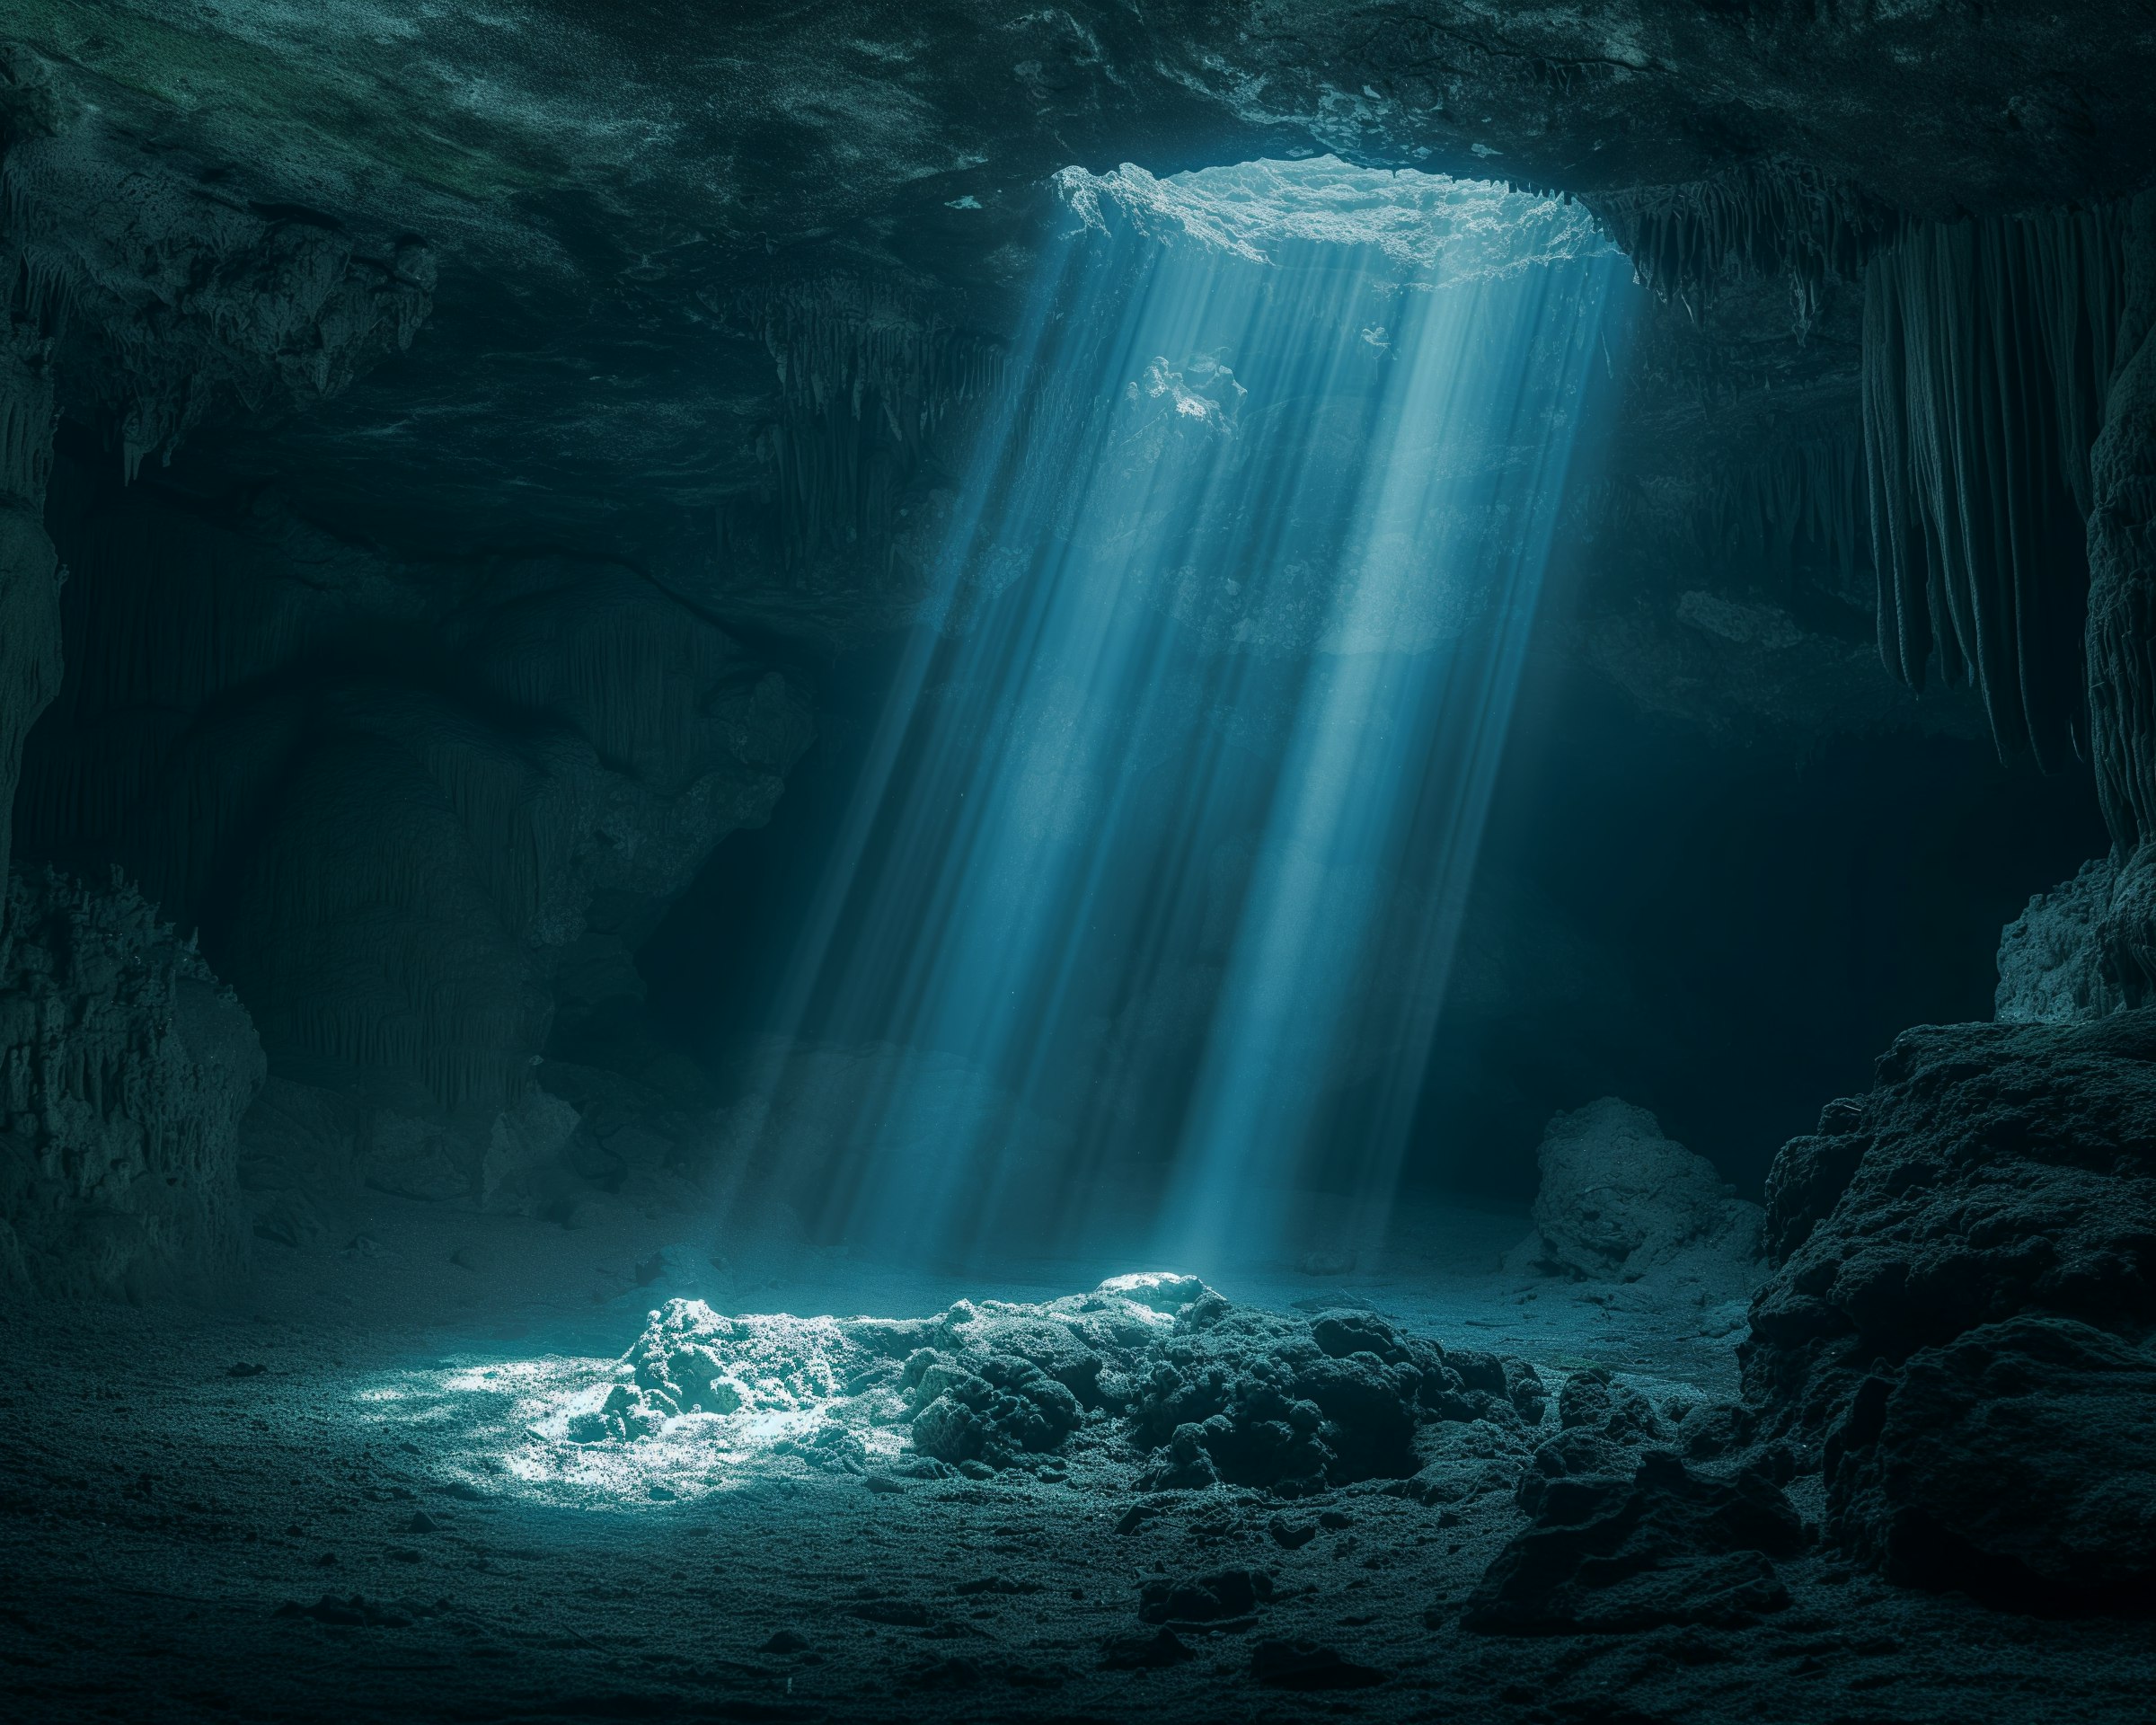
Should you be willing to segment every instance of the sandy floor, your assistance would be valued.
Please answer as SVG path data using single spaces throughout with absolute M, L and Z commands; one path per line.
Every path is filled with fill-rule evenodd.
M 629 1216 L 582 1234 L 387 1201 L 342 1247 L 266 1258 L 241 1310 L 12 1311 L 0 1320 L 0 1711 L 12 1719 L 1312 1720 L 2119 1721 L 2145 1717 L 2156 1653 L 2147 1624 L 2038 1622 L 1889 1588 L 1821 1554 L 1781 1565 L 1795 1603 L 1757 1628 L 1596 1637 L 1489 1637 L 1459 1627 L 1458 1605 L 1524 1518 L 1501 1491 L 1440 1509 L 1366 1483 L 1288 1505 L 1245 1490 L 1140 1493 L 1127 1468 L 1079 1464 L 1059 1483 L 1016 1472 L 982 1480 L 833 1472 L 751 1434 L 676 1491 L 662 1443 L 563 1470 L 547 1423 L 596 1391 L 659 1296 L 695 1292 L 729 1309 L 924 1315 L 961 1296 L 1028 1300 L 1079 1291 L 1126 1264 L 1048 1266 L 993 1286 L 835 1261 L 798 1249 L 719 1253 L 669 1239 L 662 1221 Z M 1280 1306 L 1350 1297 L 1444 1341 L 1523 1353 L 1552 1376 L 1599 1362 L 1651 1394 L 1727 1393 L 1735 1380 L 1727 1312 L 1620 1290 L 1533 1287 L 1489 1268 L 1524 1228 L 1516 1213 L 1454 1210 L 1414 1219 L 1399 1248 L 1357 1274 L 1317 1278 L 1261 1266 L 1220 1278 L 1231 1298 Z M 1135 1611 L 1144 1582 L 1232 1567 L 1268 1571 L 1274 1597 L 1238 1621 L 1179 1632 L 1191 1658 L 1169 1668 L 1124 1668 L 1152 1634 Z M 1310 1641 L 1383 1676 L 1364 1688 L 1304 1694 L 1257 1681 L 1253 1649 L 1275 1640 Z

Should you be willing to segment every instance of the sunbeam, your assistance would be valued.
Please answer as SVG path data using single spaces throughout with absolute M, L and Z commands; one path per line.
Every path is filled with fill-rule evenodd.
M 1005 391 L 957 496 L 937 604 L 909 645 L 786 989 L 762 1093 L 783 1093 L 787 1062 L 820 1061 L 816 1107 L 771 1112 L 740 1165 L 787 1169 L 827 1238 L 960 1261 L 1013 1242 L 1160 1254 L 1203 1269 L 1294 1252 L 1348 1252 L 1380 1231 L 1404 1154 L 1553 529 L 1626 270 L 1576 208 L 1491 187 L 1323 161 L 1152 176 L 1065 174 L 1067 229 L 1048 250 Z M 853 1051 L 834 1084 L 831 1049 Z

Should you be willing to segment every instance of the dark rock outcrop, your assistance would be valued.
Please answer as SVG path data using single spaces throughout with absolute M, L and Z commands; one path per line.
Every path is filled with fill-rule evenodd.
M 1538 1152 L 1540 1182 L 1533 1209 L 1535 1232 L 1508 1257 L 1509 1264 L 1576 1278 L 1630 1281 L 1685 1264 L 1717 1279 L 1744 1279 L 1757 1258 L 1758 1207 L 1731 1195 L 1709 1160 L 1664 1135 L 1654 1114 L 1613 1097 L 1604 1097 L 1584 1108 L 1551 1118 Z
M 2156 1602 L 2156 1354 L 2074 1320 L 2025 1315 L 1970 1330 L 1946 1346 L 1921 1349 L 1897 1370 L 1866 1378 L 1826 1441 L 1825 1463 L 1833 1536 L 1900 1583 L 1966 1591 L 2000 1605 L 2042 1611 L 2145 1609 Z
M 231 992 L 131 888 L 89 889 L 48 871 L 8 884 L 8 919 L 0 938 L 0 1291 L 61 1296 L 147 1292 L 171 1283 L 203 1287 L 239 1269 L 246 1242 L 245 1212 L 236 1181 L 238 1123 L 263 1078 L 263 1059 L 251 1022 Z
M 1879 1063 L 1879 1084 L 1869 1097 L 1830 1104 L 1817 1137 L 1792 1141 L 1777 1163 L 1770 1190 L 1770 1232 L 1781 1264 L 1755 1300 L 1742 1357 L 1748 1394 L 1770 1428 L 1822 1445 L 1834 1537 L 1899 1581 L 1975 1591 L 2001 1604 L 2038 1610 L 2116 1609 L 2148 1604 L 2156 1548 L 2156 1501 L 2146 1489 L 2148 1432 L 2156 1429 L 2156 1367 L 2144 1344 L 2156 1322 L 2156 1010 L 2143 1007 L 2080 1023 L 1969 1025 L 1910 1031 Z
M 1544 1406 L 1541 1382 L 1527 1369 L 1470 1349 L 1454 1354 L 1424 1339 L 1406 1336 L 1373 1314 L 1328 1313 L 1312 1321 L 1232 1307 L 1214 1296 L 1186 1310 L 1134 1380 L 1130 1420 L 1134 1438 L 1164 1452 L 1156 1483 L 1197 1485 L 1217 1479 L 1297 1496 L 1372 1477 L 1405 1479 L 1417 1473 L 1416 1431 L 1422 1420 L 1494 1420 L 1516 1429 L 1527 1410 L 1538 1420 Z
M 1828 1105 L 1818 1136 L 1791 1141 L 1770 1178 L 1768 1237 L 1780 1266 L 1753 1303 L 1750 1336 L 1741 1349 L 1747 1391 L 1783 1429 L 1820 1435 L 1877 1360 L 1895 1367 L 1921 1349 L 1945 1346 L 1967 1331 L 2028 1314 L 2061 1315 L 2131 1335 L 2156 1322 L 2156 1013 L 2143 1008 L 2085 1024 L 1933 1026 L 1905 1032 L 1878 1064 L 1878 1084 L 1868 1097 Z

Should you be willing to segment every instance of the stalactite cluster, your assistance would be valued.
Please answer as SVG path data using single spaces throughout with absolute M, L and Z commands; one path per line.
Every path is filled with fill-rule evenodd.
M 795 577 L 832 556 L 860 559 L 868 546 L 888 575 L 892 528 L 904 493 L 953 415 L 996 388 L 1003 371 L 1002 350 L 920 311 L 898 292 L 874 280 L 848 277 L 778 286 L 745 305 L 742 314 L 768 352 L 776 376 L 778 412 L 758 432 L 755 449 L 764 473 L 763 494 L 749 505 L 767 518 L 778 569 Z M 722 541 L 735 536 L 739 526 L 721 517 Z
M 2091 500 L 2089 453 L 2101 426 L 2124 293 L 2122 222 L 2116 208 L 2025 217 L 1992 217 L 1915 228 L 1873 261 L 1865 277 L 1863 417 L 1882 654 L 1891 672 L 1922 688 L 1929 664 L 1981 691 L 2001 753 L 2028 752 L 2050 767 L 2086 743 L 2081 636 L 2089 573 L 2083 537 Z
M 1861 443 L 1851 429 L 1831 428 L 1816 435 L 1792 439 L 1714 488 L 1701 524 L 1701 552 L 1725 566 L 1762 565 L 1789 571 L 1801 560 L 1823 563 L 1844 591 L 1869 565 L 1869 505 Z
M 1891 234 L 1891 220 L 1860 192 L 1806 165 L 1771 158 L 1741 165 L 1714 177 L 1683 185 L 1647 187 L 1590 200 L 1590 207 L 1633 262 L 1638 279 L 1662 298 L 1682 303 L 1697 317 L 1719 282 L 1733 275 L 1786 276 L 1790 285 L 1793 315 L 1799 331 L 1811 326 L 1830 285 L 1858 280 L 1868 257 Z

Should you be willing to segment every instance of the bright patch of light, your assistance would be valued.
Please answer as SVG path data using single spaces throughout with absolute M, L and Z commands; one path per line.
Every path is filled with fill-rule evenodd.
M 1464 283 L 1551 264 L 1613 254 L 1614 248 L 1582 208 L 1495 185 L 1412 172 L 1362 168 L 1327 156 L 1301 162 L 1255 162 L 1159 178 L 1131 164 L 1099 177 L 1074 166 L 1057 175 L 1058 190 L 1082 221 L 1104 232 L 1116 213 L 1155 242 L 1193 241 L 1251 261 L 1275 262 L 1294 244 L 1375 252 L 1415 279 Z

